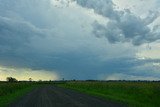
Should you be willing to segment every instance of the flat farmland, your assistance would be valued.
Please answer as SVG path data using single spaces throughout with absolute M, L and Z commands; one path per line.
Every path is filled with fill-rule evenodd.
M 67 82 L 64 84 L 59 84 L 59 86 L 67 88 L 76 90 L 83 93 L 87 93 L 87 94 L 100 97 L 108 100 L 112 100 L 127 104 L 128 106 L 139 107 L 159 107 L 160 105 L 160 82 L 126 82 L 128 81 L 120 82 L 112 82 L 114 81 L 108 82 L 99 82 L 101 81 L 95 82 L 87 82 L 81 81 L 83 82 Z
M 127 107 L 125 106 L 132 107 L 159 107 L 160 105 L 160 82 L 150 82 L 142 81 L 144 82 L 138 81 L 135 82 L 131 81 L 71 81 L 45 82 L 41 81 L 43 82 L 16 82 L 12 83 L 6 82 L 0 82 L 0 107 L 54 107 L 63 107 L 67 106 L 72 107 Z

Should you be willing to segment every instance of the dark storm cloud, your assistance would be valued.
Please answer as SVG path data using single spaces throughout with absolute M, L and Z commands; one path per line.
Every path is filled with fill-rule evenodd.
M 99 1 L 93 0 L 77 0 L 77 4 L 81 5 L 83 7 L 87 8 L 94 9 L 94 12 L 104 16 L 107 17 L 112 18 L 116 20 L 120 19 L 119 18 L 118 13 L 116 12 L 119 12 L 114 10 L 114 5 L 112 1 L 113 0 L 97 0 Z
M 80 44 L 73 44 L 72 35 L 65 29 L 69 28 L 67 23 L 60 22 L 56 21 L 57 16 L 55 11 L 50 8 L 50 4 L 48 4 L 43 0 L 42 1 L 36 0 L 32 0 L 31 2 L 24 0 L 16 0 L 12 1 L 8 0 L 0 0 L 0 56 L 0 65 L 9 66 L 14 66 L 20 68 L 29 68 L 39 70 L 47 70 L 52 71 L 57 70 L 60 75 L 63 74 L 63 77 L 85 79 L 89 78 L 93 78 L 97 75 L 92 75 L 92 72 L 88 71 L 93 68 L 92 67 L 91 61 L 88 61 L 88 57 L 92 59 L 94 58 L 94 55 L 90 54 L 86 51 L 82 49 L 83 54 L 75 51 L 74 53 L 69 51 L 72 51 L 72 46 Z M 54 25 L 56 23 L 61 24 L 64 28 L 57 30 Z M 57 35 L 62 32 L 66 33 L 67 37 Z M 46 38 L 54 39 L 50 41 Z M 46 45 L 49 41 L 51 45 Z M 62 50 L 62 52 L 58 52 L 58 50 Z M 57 33 L 56 37 L 53 36 Z M 96 74 L 93 70 L 93 74 Z M 69 46 L 69 50 L 67 50 L 68 48 Z
M 147 17 L 143 19 L 139 16 L 134 15 L 129 9 L 119 10 L 116 9 L 116 7 L 112 1 L 113 0 L 77 0 L 77 4 L 81 5 L 81 6 L 86 8 L 93 9 L 95 13 L 96 13 L 105 17 L 109 19 L 109 21 L 105 26 L 100 24 L 96 22 L 93 25 L 93 29 L 94 27 L 93 33 L 98 37 L 100 37 L 105 36 L 108 40 L 110 43 L 123 42 L 130 41 L 135 45 L 139 45 L 148 42 L 153 42 L 160 39 L 160 33 L 159 29 L 156 29 L 158 32 L 153 31 L 148 25 L 152 23 L 158 16 L 159 18 L 159 12 L 149 11 L 149 13 Z
M 8 0 L 0 0 L 0 64 L 3 65 L 8 66 L 27 67 L 31 67 L 36 61 L 36 56 L 35 54 L 40 57 L 39 52 L 36 52 L 32 46 L 31 43 L 35 41 L 31 40 L 36 37 L 39 38 L 43 38 L 49 34 L 49 31 L 41 28 L 41 23 L 43 22 L 39 21 L 40 23 L 38 23 L 39 18 L 38 18 L 40 15 L 40 7 L 43 7 L 43 6 L 39 4 L 43 3 L 43 1 L 41 2 L 34 0 L 31 2 L 23 0 L 16 0 L 12 1 Z M 33 10 L 33 7 L 35 7 L 35 10 Z M 44 2 L 44 6 L 45 4 L 47 2 Z M 36 18 L 37 22 L 33 20 L 35 20 Z M 38 26 L 37 28 L 38 24 L 40 24 L 39 27 Z M 42 9 L 41 11 L 45 9 L 43 8 Z M 35 22 L 34 24 L 31 22 Z M 34 6 L 36 5 L 37 7 Z
M 81 30 L 81 25 L 85 22 L 81 21 L 84 17 L 86 23 L 93 23 L 89 19 L 89 15 L 84 15 L 82 11 L 87 11 L 87 9 L 80 8 L 76 5 L 78 9 L 72 12 L 73 8 L 67 9 L 58 9 L 51 6 L 50 0 L 33 0 L 29 1 L 25 0 L 0 0 L 0 65 L 10 66 L 14 66 L 18 68 L 29 68 L 35 70 L 39 70 L 56 71 L 62 77 L 69 79 L 97 79 L 97 76 L 101 74 L 126 73 L 134 68 L 139 65 L 143 65 L 147 62 L 138 60 L 132 56 L 132 50 L 130 53 L 130 49 L 120 49 L 126 46 L 121 44 L 117 47 L 107 43 L 107 46 L 103 41 L 92 36 L 91 27 L 93 26 L 94 30 L 94 34 L 98 37 L 105 36 L 112 43 L 121 42 L 132 41 L 136 46 L 146 41 L 154 41 L 159 38 L 159 27 L 158 25 L 153 28 L 153 30 L 146 26 L 150 23 L 152 23 L 157 16 L 157 13 L 154 13 L 150 16 L 145 19 L 145 20 L 132 14 L 129 10 L 119 11 L 115 9 L 114 3 L 110 0 L 77 0 L 77 3 L 83 7 L 87 8 L 94 9 L 95 13 L 99 14 L 107 18 L 109 18 L 109 22 L 105 26 L 95 22 L 90 26 L 85 25 L 85 31 Z M 141 72 L 146 71 L 142 69 Z M 149 36 L 154 33 L 155 35 Z M 149 62 L 151 63 L 155 61 Z
M 16 52 L 20 48 L 25 50 L 25 48 L 28 49 L 25 47 L 28 47 L 31 41 L 31 38 L 35 36 L 42 37 L 45 35 L 47 35 L 43 29 L 39 29 L 34 26 L 31 24 L 27 22 L 23 21 L 19 21 L 5 17 L 1 17 L 0 15 L 0 50 L 1 48 L 0 54 L 5 54 L 10 52 L 12 53 Z

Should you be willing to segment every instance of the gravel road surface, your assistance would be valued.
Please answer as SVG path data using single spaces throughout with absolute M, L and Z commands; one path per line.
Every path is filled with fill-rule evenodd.
M 54 86 L 43 86 L 45 87 L 40 87 L 35 89 L 31 92 L 27 94 L 28 95 L 22 97 L 22 98 L 15 102 L 9 105 L 11 106 L 8 107 L 123 107 L 125 106 L 118 103 L 113 102 L 104 100 L 100 98 L 95 97 L 80 93 L 80 92 L 75 91 L 68 89 L 61 88 Z

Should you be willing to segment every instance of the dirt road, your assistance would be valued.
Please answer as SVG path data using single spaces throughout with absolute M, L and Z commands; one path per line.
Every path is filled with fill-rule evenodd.
M 116 103 L 109 101 L 104 100 L 99 98 L 87 95 L 71 90 L 57 87 L 53 86 L 47 86 L 39 88 L 38 88 L 27 94 L 26 96 L 22 97 L 19 101 L 15 102 L 8 107 L 124 107 L 124 106 L 117 103 Z

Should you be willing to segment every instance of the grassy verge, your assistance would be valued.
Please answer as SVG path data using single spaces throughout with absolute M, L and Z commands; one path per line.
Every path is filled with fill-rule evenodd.
M 85 93 L 96 96 L 104 98 L 108 100 L 118 101 L 119 102 L 127 104 L 128 106 L 135 107 L 159 107 L 160 105 L 160 83 L 156 82 L 67 82 L 67 83 L 57 85 L 59 86 L 72 89 Z
M 5 107 L 9 104 L 15 101 L 19 98 L 27 93 L 39 85 L 36 85 L 32 83 L 0 83 L 0 107 Z

